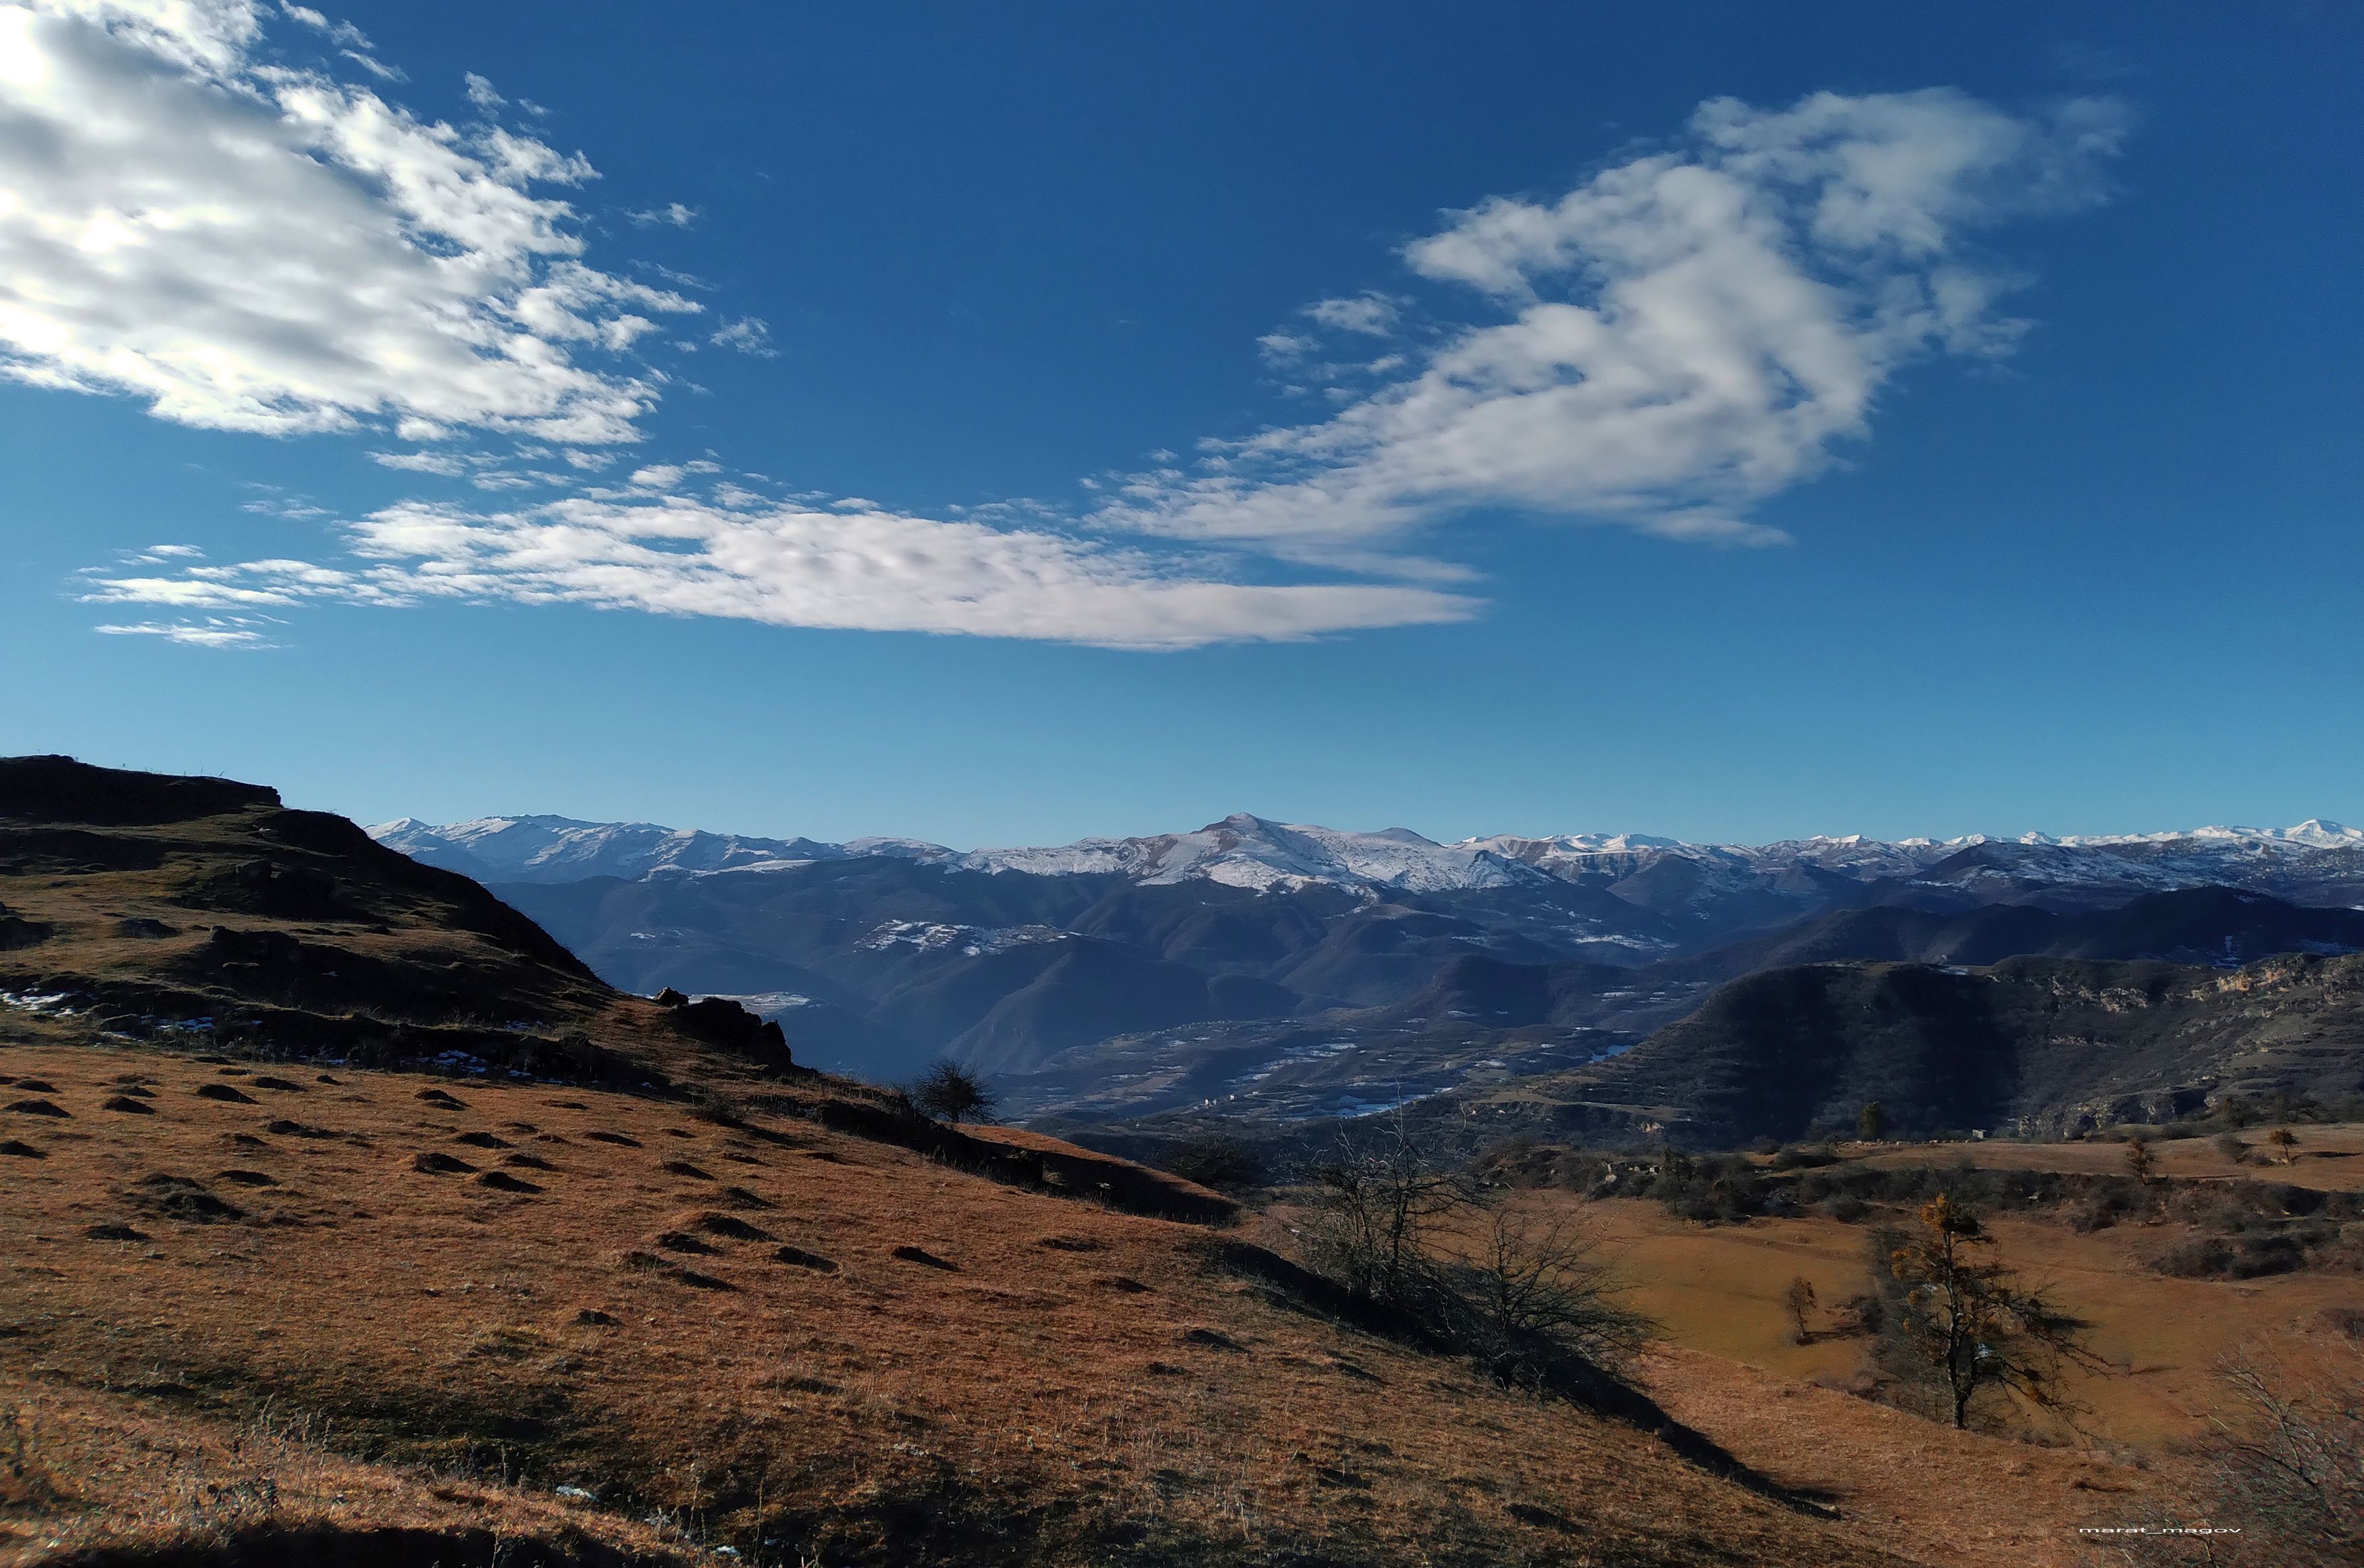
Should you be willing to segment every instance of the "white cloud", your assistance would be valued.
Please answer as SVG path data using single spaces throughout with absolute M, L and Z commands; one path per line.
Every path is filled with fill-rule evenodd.
M 1294 361 L 1319 345 L 1312 339 L 1294 333 L 1275 332 L 1259 337 L 1256 340 L 1263 357 L 1269 362 L 1276 364 L 1287 364 Z
M 366 50 L 374 47 L 367 36 L 349 22 L 333 21 L 315 8 L 286 3 L 283 2 L 279 10 L 290 18 L 328 36 L 331 42 L 352 49 Z M 201 0 L 179 7 L 185 12 L 217 8 L 205 6 Z
M 768 323 L 759 317 L 748 317 L 730 321 L 708 339 L 712 345 L 731 349 L 759 358 L 776 358 L 777 350 L 772 347 Z
M 1307 308 L 1305 314 L 1321 324 L 1336 329 L 1381 337 L 1392 331 L 1400 313 L 1396 302 L 1383 295 L 1368 292 L 1357 297 L 1324 299 Z
M 641 227 L 664 226 L 685 228 L 690 226 L 697 217 L 700 210 L 674 201 L 662 207 L 627 211 L 629 220 Z
M 1249 585 L 1187 573 L 1140 551 L 1105 549 L 1051 533 L 912 517 L 874 510 L 848 514 L 790 505 L 719 506 L 672 495 L 625 501 L 574 497 L 519 511 L 475 512 L 447 506 L 406 502 L 351 525 L 351 550 L 366 564 L 352 572 L 282 560 L 98 581 L 88 599 L 202 611 L 286 606 L 309 600 L 394 606 L 432 599 L 574 604 L 804 627 L 953 633 L 1065 641 L 1137 649 L 1175 649 L 1228 640 L 1293 640 L 1353 628 L 1463 620 L 1478 607 L 1470 599 L 1426 589 L 1365 584 Z
M 1861 96 L 1819 94 L 1778 112 L 1715 99 L 1697 111 L 1683 146 L 1606 168 L 1556 202 L 1492 197 L 1405 250 L 1421 277 L 1477 291 L 1502 315 L 1453 329 L 1393 382 L 1355 396 L 1333 417 L 1219 447 L 1194 473 L 1136 474 L 1098 522 L 1167 536 L 1248 544 L 1298 557 L 1380 569 L 1406 536 L 1465 508 L 1487 506 L 1623 523 L 1674 539 L 1768 543 L 1786 537 L 1745 518 L 1750 506 L 1823 470 L 1840 441 L 1865 436 L 1878 391 L 1904 363 L 1935 350 L 1985 356 L 2006 352 L 2024 325 L 1991 314 L 2010 275 L 1966 252 L 1966 236 L 2007 217 L 2099 199 L 2098 168 L 2123 137 L 2124 114 L 2108 100 L 2079 100 L 2045 117 L 2016 117 L 1956 91 Z M 1314 318 L 1351 331 L 1393 325 L 1371 295 L 1315 305 Z M 1437 563 L 1407 559 L 1403 570 L 1426 573 Z
M 198 647 L 256 650 L 273 646 L 265 633 L 252 628 L 254 623 L 251 617 L 207 617 L 201 620 L 175 622 L 152 622 L 100 624 L 93 629 L 105 635 L 157 637 L 180 644 Z
M 408 81 L 407 73 L 399 69 L 386 65 L 368 54 L 351 49 L 339 50 L 341 56 L 360 65 L 372 75 L 381 81 L 403 84 Z
M 478 73 L 470 72 L 463 73 L 463 83 L 465 95 L 469 102 L 476 107 L 488 113 L 505 106 L 507 101 L 497 90 L 489 79 Z
M 369 454 L 374 462 L 387 468 L 457 478 L 466 473 L 470 466 L 466 460 L 455 454 L 440 452 L 402 452 L 373 451 Z
M 655 391 L 647 377 L 582 362 L 578 351 L 615 352 L 650 328 L 644 313 L 695 312 L 695 303 L 585 267 L 566 204 L 531 195 L 529 183 L 590 179 L 587 162 L 496 128 L 475 136 L 418 120 L 364 88 L 252 61 L 262 13 L 246 0 L 33 0 L 0 6 L 0 373 L 38 385 L 142 396 L 159 417 L 195 426 L 282 433 L 370 427 L 470 428 L 593 445 L 630 440 Z

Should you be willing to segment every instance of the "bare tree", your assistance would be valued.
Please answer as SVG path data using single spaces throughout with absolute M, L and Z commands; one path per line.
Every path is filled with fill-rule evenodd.
M 2348 1568 L 2364 1560 L 2364 1346 L 2349 1342 L 2305 1346 L 2302 1354 L 2287 1355 L 2252 1344 L 2220 1362 L 2207 1429 L 2194 1446 L 2199 1485 L 2191 1495 L 2153 1503 L 2129 1521 L 2149 1531 L 2115 1547 L 2113 1556 L 2133 1568 L 2158 1568 L 2168 1562 L 2190 1568 Z
M 2300 1140 L 2288 1126 L 2278 1126 L 2267 1135 L 2267 1141 L 2274 1146 L 2280 1162 L 2287 1164 L 2292 1163 L 2295 1157 L 2294 1151 Z
M 1794 1342 L 1803 1346 L 1814 1342 L 1810 1318 L 1818 1306 L 1814 1285 L 1802 1275 L 1794 1275 L 1785 1289 L 1783 1306 L 1794 1326 Z
M 2124 1159 L 2129 1173 L 2140 1183 L 2147 1186 L 2155 1177 L 2156 1156 L 2147 1139 L 2137 1136 L 2129 1140 L 2125 1146 Z
M 1649 1319 L 1617 1299 L 1621 1281 L 1597 1234 L 1578 1218 L 1534 1218 L 1501 1205 L 1492 1210 L 1483 1229 L 1454 1257 L 1459 1298 L 1473 1318 L 1477 1343 L 1504 1381 L 1523 1382 L 1547 1360 L 1569 1351 L 1597 1365 L 1617 1367 L 1628 1362 L 1655 1328 Z
M 1437 1219 L 1474 1200 L 1473 1188 L 1463 1176 L 1441 1164 L 1413 1136 L 1400 1111 L 1381 1122 L 1375 1135 L 1356 1141 L 1343 1138 L 1334 1151 L 1312 1170 L 1317 1193 L 1301 1231 L 1309 1262 L 1355 1293 L 1375 1302 L 1401 1306 L 1412 1299 L 1433 1269 L 1424 1234 Z
M 2099 1373 L 2110 1365 L 2085 1342 L 2091 1325 L 2061 1310 L 2038 1290 L 2023 1288 L 2013 1271 L 1992 1256 L 1993 1241 L 1973 1211 L 1942 1194 L 1920 1210 L 1921 1229 L 1890 1252 L 1890 1273 L 1905 1285 L 1899 1322 L 1891 1327 L 1906 1354 L 1935 1376 L 1943 1389 L 1955 1427 L 1967 1428 L 1973 1402 L 1989 1390 L 2011 1395 L 2049 1413 L 2065 1414 L 2075 1410 L 2063 1387 L 2063 1374 L 2071 1366 Z
M 2214 1414 L 2202 1450 L 2220 1517 L 2234 1518 L 2274 1562 L 2289 1568 L 2328 1568 L 2364 1562 L 2364 1351 L 2352 1342 L 2325 1351 L 2311 1346 L 2302 1371 L 2263 1351 L 2247 1350 L 2220 1363 L 2219 1375 L 2230 1403 Z

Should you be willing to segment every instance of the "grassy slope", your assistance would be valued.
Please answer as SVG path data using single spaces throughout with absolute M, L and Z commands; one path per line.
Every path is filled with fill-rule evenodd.
M 1217 1210 L 1201 1192 L 1037 1138 L 1003 1138 L 1008 1155 L 927 1131 L 873 1092 L 788 1069 L 753 1042 L 718 1049 L 652 1003 L 611 992 L 482 889 L 378 850 L 340 819 L 286 812 L 252 786 L 106 773 L 42 761 L 0 764 L 0 899 L 11 926 L 1 968 L 0 1205 L 0 1374 L 38 1411 L 0 1507 L 8 1555 L 40 1561 L 51 1537 L 160 1541 L 279 1517 L 171 1522 L 98 1458 L 171 1429 L 196 1448 L 246 1445 L 265 1413 L 302 1415 L 421 1529 L 502 1516 L 509 1537 L 550 1541 L 550 1522 L 496 1490 L 418 1482 L 409 1467 L 582 1485 L 625 1515 L 659 1507 L 753 1554 L 766 1537 L 845 1562 L 1830 1562 L 1891 1561 L 1848 1529 L 1782 1508 L 1685 1464 L 1627 1426 L 1493 1389 L 1448 1363 L 1341 1329 L 1210 1264 L 1206 1229 L 1113 1207 Z M 675 1084 L 757 1106 L 734 1122 L 696 1119 Z M 399 1070 L 440 1058 L 483 1073 L 453 1081 Z
M 1874 1562 L 1851 1532 L 1785 1511 L 1683 1465 L 1623 1427 L 1488 1388 L 1455 1368 L 1283 1308 L 1203 1262 L 1199 1229 L 1009 1186 L 805 1121 L 755 1118 L 742 1129 L 688 1119 L 677 1105 L 599 1089 L 457 1084 L 454 1106 L 419 1099 L 423 1077 L 354 1071 L 292 1091 L 254 1087 L 254 1073 L 141 1051 L 20 1043 L 0 1049 L 0 1073 L 38 1081 L 67 1118 L 7 1115 L 8 1133 L 44 1157 L 8 1156 L 0 1251 L 16 1262 L 0 1297 L 0 1373 L 67 1388 L 146 1389 L 172 1409 L 240 1418 L 266 1401 L 333 1418 L 340 1448 L 414 1462 L 505 1465 L 545 1485 L 577 1483 L 630 1509 L 679 1508 L 742 1544 L 765 1534 L 826 1545 L 830 1562 L 1547 1562 L 1566 1559 L 1563 1521 L 1606 1562 Z M 433 1152 L 532 1184 L 521 1192 L 414 1168 Z M 177 1176 L 242 1213 L 208 1221 L 157 1176 Z M 148 1080 L 150 1115 L 102 1109 L 126 1075 Z M 774 1261 L 784 1243 L 831 1260 L 833 1273 Z M 200 1097 L 205 1084 L 240 1084 L 255 1104 Z M 897 1256 L 917 1247 L 951 1269 Z

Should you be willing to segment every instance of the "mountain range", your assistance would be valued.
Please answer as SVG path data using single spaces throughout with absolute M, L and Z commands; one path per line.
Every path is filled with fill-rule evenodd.
M 969 852 L 907 839 L 780 840 L 540 816 L 433 826 L 409 818 L 369 829 L 383 845 L 485 882 L 617 985 L 648 995 L 666 986 L 731 997 L 783 1025 L 802 1061 L 887 1082 L 951 1053 L 996 1076 L 1020 1115 L 1121 1118 L 1213 1102 L 1284 1118 L 1349 1113 L 1411 1096 L 1605 1062 L 1702 1006 L 1719 985 L 1771 969 L 1828 962 L 1982 965 L 2018 954 L 2225 966 L 2281 952 L 2346 953 L 2363 946 L 2364 831 L 2330 823 L 2108 837 L 1879 840 L 1847 836 L 1742 847 L 1625 835 L 1494 836 L 1443 844 L 1401 828 L 1361 834 L 1241 815 L 1186 833 Z
M 1981 871 L 2064 888 L 2168 887 L 2210 883 L 2347 880 L 2364 892 L 2364 829 L 2313 818 L 2292 828 L 2206 828 L 2182 832 L 2107 836 L 1874 840 L 1858 835 L 1788 840 L 1759 846 L 1697 843 L 1638 834 L 1495 835 L 1441 844 L 1403 828 L 1365 833 L 1277 822 L 1241 812 L 1188 833 L 1080 840 L 1065 846 L 961 851 L 907 838 L 866 838 L 842 843 L 763 838 L 635 823 L 595 823 L 552 816 L 495 817 L 438 827 L 407 817 L 369 828 L 371 836 L 418 859 L 491 883 L 547 883 L 680 873 L 775 870 L 813 862 L 887 857 L 958 870 L 1044 875 L 1116 874 L 1149 886 L 1202 881 L 1258 890 L 1318 883 L 1428 893 L 1518 885 L 1542 878 L 1579 884 L 1653 876 L 1661 884 L 1697 878 L 1701 887 L 1821 873 L 1864 884 L 1883 879 L 1977 881 Z M 1652 907 L 1651 885 L 1618 887 L 1631 903 Z

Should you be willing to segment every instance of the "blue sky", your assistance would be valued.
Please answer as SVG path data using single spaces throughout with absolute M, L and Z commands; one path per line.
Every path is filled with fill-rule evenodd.
M 1231 811 L 1430 835 L 1620 829 L 1747 840 L 1805 833 L 2088 832 L 2364 816 L 2358 573 L 2359 16 L 2349 6 L 1344 6 L 781 7 L 420 3 L 310 10 L 223 0 L 0 1 L 0 748 L 251 777 L 362 819 L 540 810 L 831 838 L 898 832 L 967 846 L 1189 828 Z

